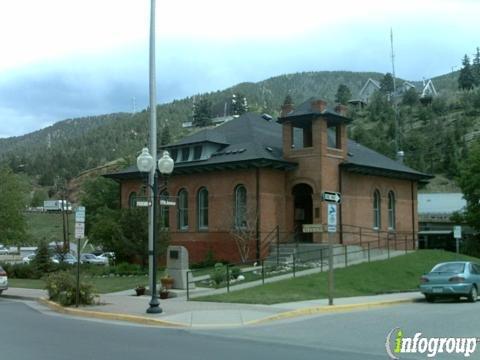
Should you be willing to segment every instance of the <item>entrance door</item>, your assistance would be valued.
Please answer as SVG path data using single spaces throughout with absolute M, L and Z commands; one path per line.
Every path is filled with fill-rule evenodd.
M 302 224 L 313 224 L 313 214 L 312 189 L 309 185 L 305 184 L 296 184 L 292 190 L 292 192 L 294 199 L 294 222 L 295 236 L 297 241 L 304 242 L 313 242 L 313 234 L 309 233 L 304 234 L 302 231 Z

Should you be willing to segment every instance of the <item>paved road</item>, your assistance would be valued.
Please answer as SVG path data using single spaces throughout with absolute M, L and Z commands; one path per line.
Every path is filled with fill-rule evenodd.
M 207 335 L 194 331 L 154 328 L 86 320 L 42 313 L 21 302 L 16 302 L 0 299 L 0 358 L 11 360 L 106 360 L 113 359 L 117 360 L 148 359 L 172 359 L 176 360 L 203 359 L 213 360 L 218 359 L 238 360 L 269 359 L 336 359 L 340 360 L 365 359 L 379 360 L 385 357 L 358 356 L 347 351 L 330 350 L 322 351 L 320 357 L 318 348 L 299 346 L 288 344 L 275 344 L 268 341 L 261 341 Z
M 275 342 L 283 345 L 292 344 L 299 346 L 311 346 L 324 350 L 346 350 L 359 354 L 383 355 L 386 359 L 385 341 L 389 331 L 396 327 L 400 327 L 408 337 L 412 337 L 419 331 L 426 337 L 475 337 L 480 338 L 480 301 L 476 303 L 446 301 L 438 302 L 431 304 L 423 301 L 415 303 L 347 313 L 334 313 L 299 319 L 292 321 L 279 322 L 263 326 L 202 332 L 215 336 Z M 439 355 L 434 359 L 456 359 L 465 358 L 464 356 L 444 355 Z M 480 342 L 476 351 L 470 358 L 480 359 Z M 426 356 L 409 357 L 402 355 L 401 359 L 413 358 L 426 359 Z M 361 359 L 357 354 L 353 359 Z
M 24 303 L 0 299 L 0 358 L 12 360 L 39 360 L 140 359 L 150 357 L 172 359 L 243 359 L 323 359 L 359 359 L 387 359 L 384 346 L 386 334 L 393 328 L 399 326 L 410 336 L 419 331 L 428 336 L 475 336 L 480 337 L 480 303 L 421 303 L 393 306 L 388 308 L 339 314 L 331 314 L 280 322 L 261 326 L 231 329 L 205 330 L 191 330 L 165 329 L 65 317 L 36 309 Z M 471 358 L 479 358 L 480 347 Z M 464 356 L 451 356 L 441 358 L 456 359 Z M 401 359 L 411 359 L 416 357 L 401 356 Z M 420 360 L 427 356 L 419 356 Z

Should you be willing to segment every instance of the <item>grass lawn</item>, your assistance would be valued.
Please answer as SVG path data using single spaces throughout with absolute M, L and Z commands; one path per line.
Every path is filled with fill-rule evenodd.
M 421 250 L 416 252 L 386 260 L 360 264 L 341 269 L 335 269 L 335 297 L 347 297 L 413 290 L 418 288 L 420 276 L 429 271 L 436 264 L 443 261 L 466 260 L 480 261 L 479 259 L 439 250 Z M 218 295 L 206 296 L 197 298 L 193 300 L 202 301 L 265 304 L 269 304 L 326 298 L 328 294 L 328 272 L 290 279 L 246 289 Z
M 148 281 L 148 276 L 134 276 L 130 277 L 107 277 L 103 278 L 101 277 L 85 278 L 84 281 L 92 284 L 98 293 L 106 293 L 132 289 L 132 290 L 138 285 L 147 285 Z M 21 279 L 9 278 L 9 286 L 13 287 L 39 289 L 43 289 L 45 285 L 44 281 L 40 279 Z
M 47 242 L 54 241 L 58 241 L 63 242 L 63 222 L 61 213 L 42 213 L 26 212 L 25 216 L 27 224 L 27 230 L 32 239 L 32 243 L 38 243 L 41 239 L 45 238 Z M 69 224 L 70 239 L 73 239 L 75 224 L 74 214 L 68 214 Z

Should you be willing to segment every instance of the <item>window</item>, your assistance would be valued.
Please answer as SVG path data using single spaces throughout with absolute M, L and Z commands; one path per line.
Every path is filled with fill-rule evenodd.
M 329 125 L 327 129 L 327 146 L 330 148 L 334 148 L 341 149 L 341 130 L 339 126 L 337 125 Z
M 136 192 L 131 192 L 129 196 L 129 208 L 135 208 L 136 206 L 137 195 Z
M 395 195 L 393 191 L 390 191 L 388 195 L 388 227 L 390 230 L 394 230 L 396 226 L 395 211 Z
M 312 131 L 312 127 L 311 123 L 301 127 L 292 127 L 292 134 L 293 140 L 292 142 L 293 148 L 298 149 L 306 148 L 314 146 L 313 145 Z
M 202 152 L 202 147 L 200 144 L 199 146 L 195 146 L 194 149 L 194 160 L 199 160 L 201 158 Z
M 380 192 L 377 190 L 374 191 L 373 200 L 373 228 L 376 229 L 380 229 L 381 225 L 381 201 Z
M 247 225 L 246 210 L 247 192 L 245 186 L 240 185 L 235 188 L 235 228 L 245 228 Z
M 184 161 L 188 161 L 189 159 L 190 152 L 190 148 L 186 147 L 187 148 L 183 148 L 181 154 L 181 160 Z
M 208 190 L 205 188 L 201 188 L 198 192 L 197 200 L 198 222 L 198 226 L 199 230 L 209 229 L 208 228 Z
M 169 206 L 161 205 L 160 206 L 160 224 L 161 228 L 168 229 L 169 227 Z M 168 200 L 169 193 L 165 190 L 161 192 L 160 196 L 160 200 Z
M 187 230 L 188 228 L 188 192 L 184 189 L 183 189 L 179 191 L 178 196 L 178 220 L 177 222 L 179 231 L 180 230 Z

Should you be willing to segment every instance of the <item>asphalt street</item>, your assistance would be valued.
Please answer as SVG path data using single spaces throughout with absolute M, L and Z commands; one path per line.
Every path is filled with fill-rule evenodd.
M 386 357 L 385 343 L 387 335 L 392 329 L 400 327 L 406 335 L 411 337 L 419 331 L 426 337 L 473 337 L 480 338 L 480 301 L 476 303 L 470 303 L 463 300 L 457 301 L 446 300 L 434 303 L 420 302 L 375 309 L 343 313 L 333 313 L 283 322 L 272 323 L 267 326 L 261 326 L 245 328 L 227 329 L 220 331 L 205 331 L 205 333 L 217 336 L 274 342 L 281 344 L 293 344 L 297 346 L 307 346 L 319 348 L 323 351 L 348 351 L 357 354 L 353 359 L 360 359 L 363 354 L 368 354 Z M 437 354 L 435 359 L 465 359 L 464 355 L 442 354 Z M 409 356 L 401 355 L 400 359 L 426 359 L 427 355 Z M 480 343 L 478 349 L 470 358 L 480 359 Z
M 11 360 L 79 360 L 108 359 L 123 360 L 156 358 L 167 359 L 227 359 L 231 360 L 242 359 L 338 359 L 384 359 L 384 357 L 358 356 L 347 351 L 330 350 L 322 351 L 320 357 L 318 348 L 251 340 L 208 335 L 196 331 L 173 329 L 166 329 L 87 320 L 56 315 L 40 312 L 24 303 L 0 299 L 0 358 Z
M 480 303 L 454 302 L 429 304 L 423 302 L 378 309 L 337 314 L 330 314 L 241 328 L 206 330 L 191 330 L 158 328 L 120 323 L 87 320 L 54 314 L 38 305 L 29 305 L 23 302 L 0 299 L 0 358 L 11 360 L 38 360 L 140 359 L 144 358 L 191 359 L 335 359 L 387 359 L 385 348 L 386 335 L 392 328 L 399 327 L 410 336 L 419 331 L 428 336 L 467 337 L 480 337 Z M 401 355 L 401 359 L 427 359 L 426 355 L 414 357 Z M 464 356 L 450 356 L 436 358 L 464 358 Z M 479 350 L 470 358 L 479 358 Z

